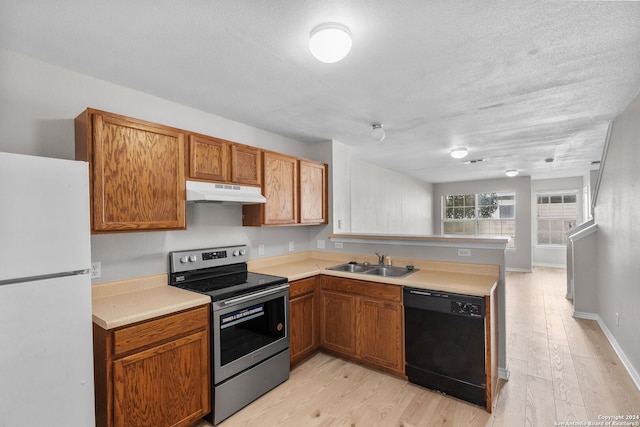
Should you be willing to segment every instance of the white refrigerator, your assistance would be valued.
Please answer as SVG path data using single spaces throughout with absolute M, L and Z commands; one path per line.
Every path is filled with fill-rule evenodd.
M 0 153 L 0 427 L 39 426 L 89 427 L 95 426 L 91 307 L 89 193 L 88 164 L 84 162 L 4 153 Z

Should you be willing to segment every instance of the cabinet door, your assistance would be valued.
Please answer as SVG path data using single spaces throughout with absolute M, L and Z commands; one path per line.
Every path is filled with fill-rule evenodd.
M 203 368 L 209 365 L 207 331 L 200 331 L 176 340 L 115 361 L 113 365 L 114 385 L 114 426 L 120 427 L 135 426 L 139 427 L 176 426 L 185 426 L 192 425 L 210 410 L 209 395 L 208 369 Z
M 290 282 L 290 339 L 291 365 L 295 364 L 307 357 L 320 347 L 320 323 L 318 289 L 318 281 L 316 277 L 303 279 Z
M 265 152 L 263 157 L 264 175 L 264 194 L 266 201 L 264 208 L 264 225 L 271 225 L 294 224 L 298 222 L 297 171 L 298 159 L 277 153 Z
M 399 372 L 404 374 L 403 323 L 403 310 L 401 304 L 393 303 L 361 296 L 358 300 L 357 331 L 357 353 L 359 358 L 372 364 Z
M 327 188 L 327 165 L 300 159 L 300 223 L 313 224 L 328 223 Z
M 258 148 L 236 144 L 231 144 L 231 180 L 235 183 L 247 185 L 260 186 L 262 181 L 262 160 L 260 155 L 260 151 Z
M 355 336 L 356 316 L 355 298 L 353 295 L 331 291 L 322 290 L 322 318 L 321 325 L 322 345 L 326 348 L 343 354 L 349 356 L 356 356 L 356 350 Z
M 318 347 L 317 330 L 318 327 L 316 301 L 315 293 L 310 293 L 290 300 L 290 338 L 291 364 L 293 365 L 315 351 Z
M 230 143 L 226 141 L 214 138 L 197 135 L 189 135 L 189 142 L 190 152 L 189 161 L 189 177 L 193 178 L 219 182 L 227 182 L 229 179 L 229 170 L 230 166 L 229 149 Z
M 151 229 L 185 229 L 184 134 L 176 129 L 153 125 L 109 114 L 94 114 L 93 119 L 93 143 L 92 186 L 93 230 L 98 231 L 127 231 Z

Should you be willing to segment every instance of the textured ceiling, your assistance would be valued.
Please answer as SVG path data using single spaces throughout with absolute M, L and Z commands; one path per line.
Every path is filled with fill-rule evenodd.
M 55 64 L 309 143 L 332 139 L 353 147 L 353 156 L 433 183 L 502 177 L 506 168 L 517 168 L 534 179 L 583 175 L 600 159 L 608 125 L 640 90 L 640 1 L 571 1 L 283 0 L 279 1 L 149 0 L 124 1 L 66 0 L 0 0 L 0 46 Z M 327 21 L 340 21 L 352 29 L 353 49 L 342 62 L 327 65 L 312 58 L 306 45 L 311 28 Z M 382 122 L 388 137 L 381 143 L 374 143 L 369 134 L 373 122 Z M 466 146 L 471 154 L 461 162 L 447 155 L 454 146 Z M 486 161 L 465 165 L 463 161 L 475 159 Z

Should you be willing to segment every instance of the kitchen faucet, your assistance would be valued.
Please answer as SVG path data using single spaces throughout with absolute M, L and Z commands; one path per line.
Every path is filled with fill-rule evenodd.
M 378 256 L 378 265 L 381 267 L 385 266 L 384 265 L 385 257 L 387 257 L 383 254 L 380 254 L 376 252 L 375 254 Z

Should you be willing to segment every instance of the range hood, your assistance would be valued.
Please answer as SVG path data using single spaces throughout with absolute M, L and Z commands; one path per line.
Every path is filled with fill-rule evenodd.
M 224 184 L 195 181 L 186 181 L 186 198 L 187 202 L 229 203 L 246 204 L 266 203 L 266 199 L 262 196 L 260 187 L 241 186 L 232 184 Z

